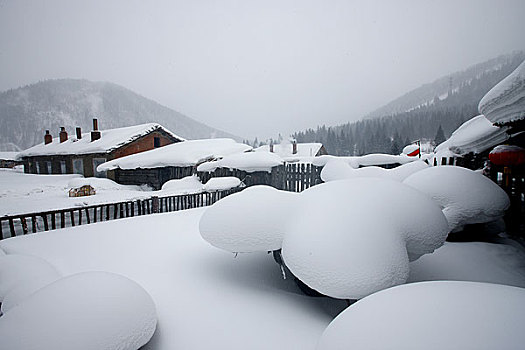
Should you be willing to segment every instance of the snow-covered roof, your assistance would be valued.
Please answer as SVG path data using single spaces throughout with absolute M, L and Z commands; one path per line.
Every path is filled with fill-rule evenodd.
M 225 168 L 236 169 L 248 172 L 266 171 L 271 172 L 272 167 L 278 166 L 284 163 L 283 159 L 279 155 L 268 152 L 248 152 L 244 153 L 233 154 L 216 161 L 204 163 L 198 166 L 197 171 L 212 172 L 218 168 Z
M 478 153 L 482 152 L 508 139 L 507 128 L 494 126 L 484 115 L 478 115 L 464 123 L 454 131 L 450 138 L 436 147 L 435 152 L 438 156 L 450 155 L 451 153 L 455 155 L 464 155 L 471 152 Z
M 508 76 L 491 89 L 481 100 L 478 106 L 479 112 L 485 115 L 487 119 L 494 123 L 498 122 L 503 123 L 525 118 L 525 60 Z
M 218 138 L 214 139 L 190 140 L 165 146 L 148 151 L 119 158 L 109 161 L 98 166 L 98 171 L 105 171 L 118 168 L 122 169 L 155 168 L 169 166 L 181 167 L 194 166 L 205 161 L 219 158 L 236 153 L 240 153 L 251 150 L 252 147 L 244 144 L 238 143 L 232 139 L 226 138 Z
M 0 152 L 0 160 L 12 160 L 12 161 L 16 160 L 16 158 L 19 152 Z
M 75 135 L 71 135 L 65 142 L 60 143 L 59 137 L 54 137 L 52 143 L 47 144 L 41 143 L 19 153 L 17 157 L 19 159 L 30 156 L 57 155 L 76 154 L 109 153 L 145 135 L 157 130 L 163 130 L 175 138 L 182 141 L 185 139 L 174 134 L 159 124 L 155 123 L 147 123 L 133 126 L 104 130 L 100 130 L 101 136 L 99 140 L 91 141 L 90 132 L 83 133 L 81 139 L 77 139 Z
M 315 157 L 322 147 L 322 143 L 297 143 L 297 153 L 293 154 L 293 147 L 292 143 L 282 143 L 273 145 L 273 153 L 277 154 L 282 158 L 287 161 L 299 160 L 306 157 Z M 264 145 L 255 149 L 256 152 L 270 152 L 270 145 Z

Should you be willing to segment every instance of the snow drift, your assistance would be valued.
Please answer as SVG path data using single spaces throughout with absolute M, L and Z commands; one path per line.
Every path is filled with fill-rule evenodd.
M 147 292 L 138 284 L 123 276 L 105 272 L 85 272 L 62 278 L 42 288 L 0 317 L 0 338 L 5 346 L 10 349 L 138 349 L 149 341 L 156 329 L 156 311 L 153 301 Z
M 282 246 L 282 254 L 286 265 L 294 275 L 311 288 L 331 297 L 346 299 L 358 299 L 382 289 L 403 283 L 407 280 L 409 271 L 409 260 L 415 260 L 424 254 L 432 252 L 444 243 L 448 230 L 447 222 L 438 205 L 427 196 L 396 181 L 376 178 L 360 178 L 325 183 L 303 191 L 297 201 L 298 207 L 290 221 Z
M 212 245 L 230 252 L 248 252 L 277 250 L 281 248 L 283 236 L 289 220 L 290 212 L 293 208 L 297 194 L 291 192 L 281 191 L 269 186 L 253 186 L 222 199 L 206 209 L 200 221 L 199 228 L 202 237 Z
M 420 170 L 427 168 L 428 164 L 422 161 L 418 160 L 398 166 L 392 169 L 386 169 L 375 166 L 371 166 L 355 169 L 348 163 L 339 159 L 330 159 L 321 171 L 321 178 L 324 182 L 361 177 L 372 177 L 387 178 L 398 181 L 402 181 L 410 175 Z
M 388 289 L 369 296 L 350 306 L 332 321 L 323 334 L 317 346 L 317 350 L 354 349 L 521 349 L 525 341 L 525 335 L 522 326 L 525 321 L 525 289 L 501 285 L 471 282 L 438 281 L 409 284 Z
M 508 196 L 501 188 L 485 176 L 465 168 L 453 166 L 429 167 L 413 174 L 402 182 L 430 196 L 442 207 L 443 213 L 448 220 L 450 231 L 460 231 L 466 224 L 484 223 L 493 221 L 503 216 L 510 203 Z

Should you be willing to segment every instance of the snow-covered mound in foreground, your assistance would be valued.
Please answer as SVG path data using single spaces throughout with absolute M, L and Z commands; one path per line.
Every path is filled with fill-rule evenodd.
M 202 237 L 212 245 L 230 252 L 248 252 L 277 250 L 281 248 L 283 238 L 289 219 L 290 213 L 294 208 L 295 199 L 299 194 L 278 190 L 269 186 L 252 186 L 239 193 L 234 194 L 222 199 L 206 209 L 200 221 L 199 228 Z
M 321 178 L 324 182 L 361 177 L 372 177 L 387 178 L 398 181 L 402 181 L 407 177 L 420 170 L 427 168 L 428 164 L 422 161 L 415 161 L 404 164 L 392 169 L 386 169 L 375 166 L 371 166 L 355 169 L 347 161 L 336 159 L 330 159 L 321 171 Z
M 492 123 L 504 123 L 525 118 L 525 60 L 508 76 L 490 90 L 481 100 L 478 106 L 479 112 L 485 115 Z
M 6 298 L 11 294 L 10 299 L 18 299 L 14 296 L 27 296 L 33 291 L 42 287 L 62 277 L 55 268 L 45 260 L 36 256 L 13 254 L 0 255 L 0 303 L 2 303 L 2 310 L 5 310 Z M 18 294 L 16 291 L 18 288 Z
M 485 176 L 465 168 L 454 166 L 433 167 L 417 172 L 405 179 L 403 183 L 416 189 L 432 197 L 442 208 L 443 212 L 449 223 L 450 231 L 460 231 L 466 224 L 484 223 L 496 220 L 502 216 L 510 204 L 507 194 L 498 186 Z
M 156 327 L 156 310 L 153 301 L 147 292 L 135 282 L 123 276 L 105 272 L 84 272 L 63 278 L 42 288 L 0 317 L 0 337 L 3 346 L 10 349 L 137 349 L 146 344 L 153 335 Z
M 323 334 L 317 346 L 317 350 L 354 349 L 520 349 L 525 343 L 525 333 L 522 328 L 525 318 L 525 289 L 516 287 L 485 283 L 445 281 L 408 284 L 388 289 L 369 296 L 349 307 L 333 320 Z
M 105 178 L 89 177 L 90 178 L 78 177 L 72 179 L 68 181 L 67 188 L 78 188 L 82 186 L 89 185 L 93 187 L 96 191 L 103 190 L 141 190 L 140 186 L 125 185 L 121 185 L 109 179 Z
M 286 265 L 294 275 L 311 288 L 321 293 L 332 297 L 344 299 L 358 299 L 382 289 L 403 283 L 407 280 L 409 271 L 409 260 L 415 260 L 424 254 L 432 252 L 443 244 L 448 232 L 447 222 L 438 205 L 427 196 L 407 186 L 395 181 L 375 178 L 361 178 L 330 182 L 316 186 L 302 192 L 299 198 L 298 207 L 283 240 L 282 253 Z
M 216 191 L 227 190 L 241 186 L 242 183 L 241 180 L 236 177 L 213 177 L 215 178 L 210 178 L 204 186 L 204 190 L 208 192 Z
M 198 177 L 194 175 L 188 176 L 181 179 L 176 179 L 170 180 L 163 184 L 161 191 L 165 192 L 181 194 L 194 193 L 199 192 L 203 190 L 203 186 Z

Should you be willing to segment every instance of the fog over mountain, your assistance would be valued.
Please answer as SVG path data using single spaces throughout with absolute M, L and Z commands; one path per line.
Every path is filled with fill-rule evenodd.
M 0 93 L 0 150 L 13 151 L 27 148 L 43 141 L 43 136 L 46 129 L 50 130 L 53 135 L 57 137 L 60 127 L 64 126 L 69 133 L 73 134 L 76 127 L 80 126 L 84 132 L 91 130 L 93 117 L 99 118 L 99 129 L 105 129 L 133 125 L 150 122 L 156 122 L 164 126 L 173 132 L 185 138 L 192 139 L 216 137 L 237 137 L 220 130 L 215 129 L 192 119 L 178 112 L 163 106 L 156 102 L 139 95 L 123 87 L 109 82 L 92 82 L 87 80 L 65 79 L 45 81 Z

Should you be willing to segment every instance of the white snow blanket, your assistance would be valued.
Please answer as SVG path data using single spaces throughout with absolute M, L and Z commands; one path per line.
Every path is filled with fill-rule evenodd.
M 291 219 L 283 240 L 282 254 L 287 267 L 305 284 L 321 293 L 335 298 L 348 299 L 358 299 L 382 289 L 403 283 L 407 280 L 409 271 L 409 260 L 415 260 L 424 254 L 432 252 L 443 244 L 448 232 L 447 222 L 438 205 L 424 194 L 398 182 L 379 178 L 359 178 L 355 179 L 329 182 L 307 189 L 300 194 L 297 211 Z
M 386 169 L 375 166 L 371 166 L 355 169 L 348 163 L 340 159 L 330 159 L 321 171 L 321 178 L 324 182 L 361 177 L 372 177 L 387 178 L 398 181 L 402 181 L 410 175 L 420 170 L 427 168 L 428 164 L 419 160 L 404 164 L 392 169 Z
M 122 169 L 155 168 L 168 166 L 181 167 L 195 166 L 205 161 L 220 158 L 231 154 L 240 153 L 251 150 L 253 148 L 244 144 L 238 143 L 232 139 L 224 138 L 213 139 L 191 140 L 172 144 L 166 146 L 143 152 L 112 160 L 102 164 L 97 167 L 97 171 L 105 171 L 118 168 Z
M 297 143 L 296 146 L 297 153 L 293 154 L 293 144 L 289 142 L 283 142 L 280 144 L 273 144 L 273 153 L 276 154 L 284 160 L 290 162 L 300 161 L 311 158 L 316 156 L 321 149 L 322 145 L 321 143 Z M 256 152 L 270 152 L 270 145 L 264 145 L 255 149 Z
M 405 179 L 403 183 L 416 189 L 428 195 L 442 207 L 443 213 L 448 220 L 450 231 L 459 231 L 467 224 L 483 223 L 493 221 L 503 216 L 505 211 L 510 205 L 510 201 L 506 193 L 492 181 L 483 175 L 463 167 L 449 166 L 442 166 L 438 167 L 430 167 L 415 173 Z
M 176 179 L 170 180 L 163 184 L 161 191 L 163 195 L 169 195 L 170 193 L 177 194 L 182 194 L 197 193 L 202 192 L 203 186 L 199 179 L 196 175 L 191 175 L 193 176 L 188 176 L 181 179 Z
M 388 289 L 369 296 L 350 306 L 332 321 L 323 334 L 318 345 L 317 350 L 354 349 L 521 349 L 525 343 L 525 333 L 522 326 L 525 321 L 525 289 L 521 288 L 485 283 L 445 281 L 408 284 Z
M 353 168 L 358 168 L 361 166 L 365 167 L 370 166 L 379 165 L 400 164 L 404 164 L 415 161 L 420 159 L 417 157 L 409 157 L 404 154 L 397 155 L 383 154 L 368 154 L 361 156 L 346 156 L 342 157 L 338 156 L 326 155 L 316 157 L 311 160 L 313 165 L 320 166 L 325 166 L 330 160 L 337 159 L 341 160 L 349 164 Z
M 490 148 L 507 140 L 509 136 L 506 132 L 507 128 L 494 126 L 492 122 L 487 119 L 484 115 L 479 115 L 469 120 L 464 123 L 453 132 L 449 139 L 445 141 L 436 147 L 435 152 L 437 158 L 453 156 L 461 156 L 471 152 L 476 153 L 482 152 Z
M 283 237 L 289 222 L 290 215 L 296 204 L 297 193 L 281 191 L 269 186 L 252 186 L 238 193 L 229 196 L 215 203 L 207 208 L 201 219 L 199 227 L 201 236 L 208 242 L 214 246 L 230 252 L 248 252 L 277 250 L 281 248 Z
M 21 152 L 17 155 L 17 159 L 27 156 L 50 155 L 77 154 L 104 153 L 109 153 L 116 149 L 133 141 L 151 132 L 161 129 L 170 134 L 174 137 L 180 140 L 184 139 L 172 133 L 161 125 L 154 123 L 149 123 L 145 124 L 137 125 L 127 127 L 103 130 L 100 131 L 101 135 L 100 139 L 91 142 L 90 133 L 83 133 L 81 139 L 77 139 L 75 136 L 71 136 L 64 142 L 60 144 L 59 137 L 53 138 L 52 143 L 45 145 L 43 142 Z
M 11 293 L 10 299 L 16 298 L 15 296 L 23 294 L 25 296 L 35 290 L 48 284 L 61 277 L 57 270 L 45 260 L 36 256 L 15 254 L 4 254 L 0 256 L 0 301 L 2 304 L 2 310 L 5 310 L 4 300 Z
M 9 160 L 13 161 L 17 159 L 17 156 L 19 152 L 12 152 L 2 151 L 4 152 L 0 152 L 0 160 Z
M 491 89 L 481 100 L 478 106 L 479 112 L 483 114 L 493 123 L 503 123 L 523 119 L 525 118 L 525 60 L 508 76 Z
M 62 278 L 40 289 L 28 297 L 15 307 L 7 311 L 0 319 L 0 338 L 4 347 L 11 349 L 108 349 L 130 349 L 138 349 L 150 340 L 155 330 L 157 321 L 155 305 L 148 293 L 135 282 L 123 276 L 105 272 L 84 272 Z
M 204 163 L 198 166 L 197 170 L 203 172 L 212 172 L 218 168 L 223 168 L 236 169 L 248 172 L 255 172 L 260 171 L 271 172 L 272 168 L 280 165 L 284 163 L 283 159 L 276 154 L 267 152 L 248 152 L 244 153 L 241 153 L 230 155 L 216 161 Z
M 241 186 L 242 183 L 241 180 L 236 177 L 213 177 L 215 178 L 210 178 L 207 182 L 203 187 L 205 191 L 209 192 L 216 191 L 229 190 Z

